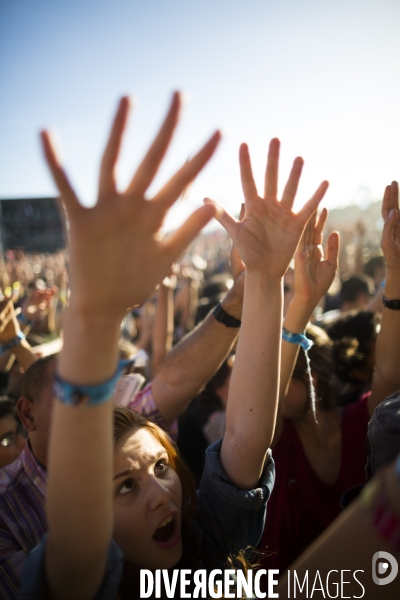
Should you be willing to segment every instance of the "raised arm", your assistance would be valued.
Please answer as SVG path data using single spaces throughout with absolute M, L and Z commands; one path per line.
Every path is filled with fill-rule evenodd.
M 151 360 L 152 374 L 156 373 L 165 357 L 172 349 L 174 329 L 174 290 L 176 286 L 176 275 L 172 273 L 169 277 L 164 278 L 158 289 L 157 298 L 157 303 L 154 318 L 154 322 L 152 332 L 152 356 Z
M 270 142 L 263 197 L 259 196 L 255 185 L 247 145 L 242 145 L 240 151 L 241 178 L 245 201 L 244 218 L 238 222 L 221 209 L 217 218 L 230 234 L 246 269 L 242 323 L 230 385 L 227 407 L 226 428 L 221 450 L 221 463 L 226 473 L 237 487 L 247 489 L 255 487 L 260 479 L 267 451 L 273 439 L 277 408 L 280 361 L 282 317 L 282 279 L 295 252 L 306 224 L 325 193 L 327 182 L 322 183 L 316 193 L 297 215 L 292 210 L 303 165 L 301 157 L 295 160 L 281 200 L 277 199 L 279 153 L 280 142 L 275 139 Z
M 0 304 L 0 346 L 5 355 L 10 354 L 18 359 L 20 366 L 26 370 L 37 359 L 30 345 L 22 334 L 13 303 L 11 299 L 4 299 Z
M 391 185 L 386 187 L 382 205 L 382 215 L 384 222 L 381 244 L 386 263 L 386 283 L 383 296 L 389 300 L 397 300 L 397 309 L 389 308 L 384 305 L 382 311 L 381 327 L 377 339 L 375 357 L 375 370 L 372 385 L 372 393 L 368 400 L 368 409 L 371 416 L 376 406 L 391 394 L 400 389 L 400 371 L 399 367 L 400 345 L 400 241 L 399 196 L 398 183 L 394 181 Z
M 197 395 L 218 369 L 229 353 L 237 337 L 239 329 L 218 321 L 212 311 L 201 324 L 178 343 L 166 357 L 152 384 L 152 392 L 159 411 L 167 422 L 172 422 L 182 413 L 189 401 Z M 233 250 L 231 257 L 231 264 L 234 280 L 234 284 L 221 302 L 221 306 L 227 315 L 235 320 L 239 321 L 242 315 L 244 280 L 244 266 Z
M 129 307 L 143 302 L 150 294 L 155 286 L 169 271 L 172 263 L 215 213 L 214 207 L 203 207 L 191 215 L 179 229 L 165 240 L 161 238 L 159 230 L 168 209 L 211 157 L 220 139 L 220 134 L 216 133 L 199 152 L 178 171 L 150 202 L 144 196 L 162 161 L 177 123 L 181 98 L 175 93 L 168 114 L 156 138 L 125 192 L 116 192 L 115 168 L 129 109 L 129 101 L 126 97 L 121 100 L 102 161 L 97 205 L 90 209 L 84 208 L 78 200 L 60 163 L 48 133 L 42 135 L 45 156 L 64 202 L 69 219 L 71 296 L 64 323 L 64 344 L 58 366 L 58 374 L 62 381 L 72 383 L 75 389 L 82 390 L 82 386 L 96 386 L 113 378 L 116 371 L 120 323 Z M 70 404 L 60 400 L 54 402 L 48 465 L 49 472 L 47 509 L 49 529 L 46 551 L 46 573 L 51 597 L 57 599 L 88 599 L 94 596 L 101 584 L 112 530 L 112 408 L 112 390 L 104 394 L 101 403 L 93 404 L 89 394 L 76 394 L 82 401 Z M 65 384 L 61 384 L 62 395 L 66 393 Z
M 314 213 L 307 225 L 296 253 L 294 283 L 295 293 L 286 313 L 283 325 L 285 329 L 295 334 L 303 334 L 306 326 L 309 321 L 314 310 L 321 298 L 326 294 L 334 279 L 338 264 L 339 237 L 336 231 L 330 234 L 327 244 L 327 253 L 325 259 L 322 245 L 323 241 L 323 233 L 328 213 L 324 207 L 319 217 Z M 274 440 L 275 444 L 281 435 L 283 423 L 281 416 L 281 410 L 297 358 L 300 346 L 283 340 L 281 358 L 281 378 L 280 382 L 278 416 Z

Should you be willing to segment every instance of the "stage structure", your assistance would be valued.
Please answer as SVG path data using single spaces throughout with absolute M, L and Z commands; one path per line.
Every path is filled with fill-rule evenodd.
M 23 199 L 0 199 L 1 246 L 3 251 L 20 249 L 28 253 L 52 253 L 65 247 L 65 236 L 61 202 L 59 198 L 27 198 Z

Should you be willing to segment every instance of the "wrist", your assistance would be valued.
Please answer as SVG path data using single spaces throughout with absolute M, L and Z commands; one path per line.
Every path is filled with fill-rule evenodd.
M 92 384 L 93 382 L 104 381 L 113 375 L 118 357 L 118 342 L 120 330 L 120 321 L 114 317 L 103 314 L 83 314 L 72 307 L 68 307 L 64 320 L 64 340 L 58 367 L 60 376 L 77 384 Z
M 242 317 L 243 302 L 243 298 L 237 295 L 232 288 L 232 289 L 228 291 L 225 297 L 221 300 L 220 304 L 223 310 L 230 316 L 240 320 Z
M 400 268 L 396 268 L 398 269 L 387 267 L 386 278 L 384 290 L 384 294 L 387 298 L 392 299 L 400 299 Z

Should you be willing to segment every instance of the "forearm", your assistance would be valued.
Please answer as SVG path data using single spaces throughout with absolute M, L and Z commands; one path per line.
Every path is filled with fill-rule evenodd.
M 159 410 L 166 421 L 171 422 L 181 414 L 190 400 L 196 396 L 218 369 L 228 354 L 237 338 L 238 329 L 225 326 L 217 321 L 211 311 L 204 321 L 178 344 L 169 353 L 153 381 L 152 388 L 155 401 Z M 221 304 L 227 314 L 236 318 L 241 319 L 242 301 L 229 292 Z
M 400 387 L 400 371 L 399 367 L 400 345 L 400 310 L 395 310 L 383 307 L 382 314 L 381 328 L 377 338 L 376 349 L 376 371 L 378 376 L 395 387 L 394 392 Z M 400 299 L 400 269 L 392 269 L 388 268 L 387 273 L 384 294 L 388 299 Z
M 315 307 L 313 303 L 305 303 L 298 300 L 295 295 L 289 306 L 283 322 L 283 327 L 292 333 L 297 334 L 303 334 Z M 283 340 L 282 342 L 279 398 L 281 402 L 286 395 L 300 348 L 299 344 L 293 344 Z
M 172 347 L 173 335 L 173 290 L 161 284 L 159 288 L 152 335 L 152 374 L 156 373 L 160 365 Z
M 80 578 L 95 592 L 101 581 L 112 530 L 112 405 L 110 400 L 97 406 L 69 406 L 55 399 L 54 403 L 50 438 L 48 470 L 49 474 L 47 511 L 49 528 L 48 549 L 46 556 L 46 565 L 50 587 L 57 593 L 56 598 L 71 597 L 71 578 L 79 582 Z M 59 374 L 65 381 L 81 385 L 101 384 L 113 376 L 117 365 L 117 345 L 119 330 L 119 323 L 100 318 L 85 318 L 71 308 L 66 312 L 64 342 L 58 366 Z M 78 585 L 74 597 L 78 598 L 81 592 Z M 65 596 L 59 594 L 65 584 Z M 82 597 L 86 597 L 87 587 L 82 593 Z
M 22 340 L 20 344 L 13 349 L 13 352 L 20 366 L 27 370 L 37 359 L 30 345 L 26 340 Z
M 246 272 L 245 294 L 242 323 L 230 385 L 227 408 L 226 429 L 221 451 L 221 463 L 226 473 L 239 488 L 250 489 L 257 485 L 262 471 L 266 452 L 271 444 L 274 432 L 277 407 L 279 376 L 282 317 L 282 283 L 280 278 L 266 277 L 262 274 Z

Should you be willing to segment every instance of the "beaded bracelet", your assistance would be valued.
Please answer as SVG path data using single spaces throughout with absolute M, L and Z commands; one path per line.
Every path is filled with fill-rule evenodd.
M 17 346 L 21 343 L 21 341 L 26 339 L 26 336 L 20 331 L 15 337 L 7 342 L 0 344 L 0 354 L 6 354 L 8 351 Z
M 84 385 L 74 384 L 66 381 L 56 372 L 54 376 L 53 389 L 53 395 L 63 403 L 72 406 L 77 406 L 83 404 L 90 406 L 95 406 L 103 403 L 109 400 L 113 395 L 115 386 L 123 369 L 128 365 L 132 364 L 133 360 L 121 360 L 118 364 L 117 369 L 113 376 L 104 382 L 92 385 Z

